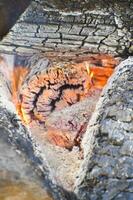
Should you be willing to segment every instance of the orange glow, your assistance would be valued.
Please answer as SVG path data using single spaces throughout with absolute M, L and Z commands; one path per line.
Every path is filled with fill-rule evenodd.
M 44 73 L 40 74 L 39 78 L 33 77 L 29 83 L 27 87 L 23 88 L 23 98 L 22 105 L 19 99 L 19 93 L 23 84 L 24 80 L 26 76 L 29 71 L 28 69 L 20 66 L 17 66 L 13 71 L 11 78 L 12 94 L 12 98 L 13 102 L 16 106 L 17 112 L 18 114 L 21 118 L 23 123 L 27 124 L 31 123 L 31 118 L 35 121 L 45 121 L 45 116 L 42 115 L 42 113 L 35 110 L 33 114 L 31 113 L 26 112 L 26 109 L 24 105 L 29 106 L 28 108 L 29 110 L 30 104 L 25 104 L 25 100 L 28 91 L 30 95 L 30 90 L 35 91 L 36 94 L 41 86 L 42 87 L 46 84 L 48 79 L 53 85 L 55 82 L 55 87 L 57 78 L 63 85 L 64 80 L 67 75 L 67 80 L 66 80 L 68 84 L 72 84 L 74 85 L 78 83 L 78 82 L 84 85 L 84 90 L 81 90 L 81 93 L 78 91 L 81 96 L 80 100 L 84 99 L 90 95 L 89 91 L 95 89 L 100 89 L 100 90 L 104 87 L 107 82 L 108 78 L 110 77 L 113 72 L 115 66 L 116 66 L 117 62 L 113 57 L 105 55 L 95 55 L 97 56 L 88 57 L 88 59 L 82 61 L 77 63 L 69 63 L 63 68 L 58 68 L 55 66 L 51 68 L 46 72 L 44 70 Z M 60 101 L 56 103 L 56 107 L 60 110 L 64 108 L 68 105 L 67 103 L 71 98 L 74 103 L 73 98 L 74 100 L 77 98 L 77 94 L 75 90 L 65 89 L 63 92 L 63 97 Z M 45 94 L 39 97 L 41 102 L 42 102 L 47 99 L 52 97 L 52 95 L 54 95 L 52 90 L 46 89 L 45 90 Z M 58 71 L 58 77 L 57 74 L 57 69 Z
M 29 118 L 25 113 L 24 108 L 23 110 L 22 106 L 20 106 L 19 111 L 19 113 L 18 113 L 21 118 L 23 122 L 24 123 L 28 125 L 30 123 L 30 119 Z
M 23 108 L 22 110 L 21 105 L 19 101 L 18 92 L 20 89 L 24 80 L 24 79 L 26 76 L 28 72 L 28 69 L 26 68 L 24 68 L 20 66 L 19 66 L 15 68 L 12 73 L 11 78 L 11 82 L 12 96 L 12 100 L 16 107 L 17 113 L 20 117 L 22 121 L 23 122 L 27 124 L 27 121 L 25 116 L 24 115 Z
M 106 84 L 108 79 L 111 75 L 113 73 L 113 69 L 111 68 L 106 68 L 96 67 L 92 67 L 91 70 L 92 70 L 94 75 L 93 78 L 93 83 L 95 88 L 97 88 L 102 89 Z
M 94 73 L 91 71 L 90 66 L 88 62 L 85 62 L 85 66 L 87 70 L 88 76 L 89 76 L 88 79 L 89 77 L 89 82 L 90 84 L 88 86 L 89 89 L 93 84 L 93 79 Z
M 113 72 L 114 68 L 118 62 L 118 61 L 113 58 L 112 56 L 106 55 L 98 55 L 94 57 L 91 57 L 83 63 L 86 69 L 88 74 L 89 82 L 90 83 L 88 87 L 91 88 L 93 86 L 95 88 L 102 89 L 105 85 L 106 84 L 108 79 L 111 75 Z M 77 64 L 80 66 L 81 64 L 82 63 Z

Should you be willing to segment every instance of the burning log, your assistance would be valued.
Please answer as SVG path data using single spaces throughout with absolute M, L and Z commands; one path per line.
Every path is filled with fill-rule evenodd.
M 128 59 L 124 61 L 117 67 L 115 72 L 108 83 L 101 96 L 97 104 L 95 112 L 92 117 L 90 121 L 82 143 L 82 146 L 84 150 L 84 159 L 76 184 L 76 192 L 79 198 L 84 200 L 93 199 L 133 199 L 132 189 L 133 179 L 132 173 L 133 159 L 133 58 L 129 57 Z
M 88 58 L 88 60 L 82 62 L 66 64 L 55 63 L 51 64 L 48 60 L 42 57 L 38 58 L 34 55 L 29 61 L 29 68 L 23 68 L 23 73 L 20 77 L 24 76 L 23 80 L 18 81 L 18 84 L 15 83 L 15 96 L 17 94 L 17 104 L 19 108 L 19 112 L 22 116 L 22 118 L 28 125 L 33 121 L 37 121 L 41 124 L 46 128 L 45 124 L 47 120 L 47 127 L 49 140 L 60 146 L 62 146 L 70 149 L 74 145 L 80 144 L 80 142 L 76 142 L 85 131 L 87 121 L 90 117 L 90 112 L 93 111 L 100 92 L 99 92 L 103 87 L 106 83 L 109 76 L 111 75 L 116 64 L 116 61 L 112 57 L 104 55 L 97 56 Z M 18 67 L 14 72 L 13 81 L 17 78 L 22 69 Z M 70 120 L 75 121 L 72 126 L 76 126 L 75 130 L 71 130 Z M 67 121 L 65 124 L 66 128 L 62 123 L 62 128 L 60 122 L 60 117 L 64 122 Z M 84 103 L 80 103 L 76 106 L 73 105 L 88 98 Z M 76 115 L 80 116 L 77 123 Z M 77 107 L 82 107 L 83 105 L 83 110 Z M 89 110 L 87 115 L 86 109 Z M 56 125 L 60 123 L 60 127 Z M 67 118 L 64 116 L 67 114 Z M 78 123 L 80 125 L 74 125 Z M 16 92 L 16 87 L 18 91 Z M 52 127 L 52 132 L 50 131 Z
M 50 66 L 48 60 L 43 61 L 43 65 L 38 64 L 39 68 L 35 65 L 27 76 L 23 82 L 22 86 L 20 89 L 20 98 L 21 108 L 25 117 L 27 122 L 29 122 L 32 120 L 38 120 L 43 123 L 45 123 L 46 118 L 54 111 L 63 109 L 65 107 L 70 106 L 82 100 L 88 96 L 89 89 L 93 86 L 92 79 L 93 73 L 99 75 L 94 78 L 94 85 L 101 87 L 106 83 L 107 79 L 112 73 L 112 68 L 108 67 L 108 69 L 96 68 L 94 66 L 94 73 L 92 68 L 92 74 L 91 71 L 91 66 L 89 72 L 89 62 L 85 63 L 67 65 L 62 67 L 58 66 Z
M 43 123 L 45 123 L 46 118 L 54 111 L 56 110 L 60 110 L 77 102 L 84 98 L 87 92 L 89 84 L 90 84 L 88 76 L 87 71 L 83 66 L 79 69 L 77 69 L 73 66 L 69 67 L 62 67 L 64 68 L 58 67 L 50 67 L 50 68 L 39 71 L 34 75 L 33 74 L 31 69 L 31 72 L 26 79 L 21 89 L 20 94 L 20 98 L 21 106 L 23 110 L 23 113 L 26 117 L 28 121 L 33 120 L 33 119 L 38 120 Z

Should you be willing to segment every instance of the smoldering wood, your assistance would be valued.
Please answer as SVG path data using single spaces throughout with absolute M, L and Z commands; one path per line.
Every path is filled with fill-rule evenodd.
M 69 106 L 79 101 L 84 97 L 88 90 L 87 85 L 89 86 L 89 80 L 86 68 L 83 65 L 82 67 L 77 69 L 72 65 L 68 67 L 67 66 L 61 67 L 56 66 L 50 67 L 46 66 L 48 65 L 48 60 L 43 60 L 43 66 L 40 66 L 39 62 L 38 64 L 38 68 L 36 70 L 36 66 L 32 68 L 30 72 L 26 77 L 20 90 L 20 102 L 26 116 L 29 121 L 33 119 L 38 120 L 43 123 L 45 123 L 46 118 L 54 111 L 56 110 L 60 110 L 67 106 Z
M 60 146 L 65 147 L 71 149 L 75 145 L 80 146 L 80 138 L 85 131 L 86 125 L 93 111 L 97 101 L 100 94 L 101 89 L 105 84 L 108 78 L 112 73 L 113 69 L 116 65 L 117 61 L 111 57 L 106 55 L 97 55 L 89 57 L 86 61 L 74 63 L 74 62 L 68 63 L 56 62 L 50 63 L 49 60 L 42 56 L 34 55 L 28 61 L 26 66 L 29 71 L 25 77 L 17 92 L 18 92 L 18 99 L 20 104 L 23 111 L 22 114 L 27 123 L 32 123 L 33 120 L 38 121 L 42 126 L 46 128 L 46 122 L 49 140 Z M 72 105 L 87 98 L 88 98 L 83 104 L 81 103 L 77 104 L 77 107 Z M 90 73 L 92 68 L 94 75 L 93 80 L 91 80 Z M 62 126 L 60 123 L 60 117 L 62 120 Z M 92 67 L 87 70 L 86 68 L 91 66 Z M 72 124 L 74 129 L 71 130 Z M 17 67 L 16 70 L 20 70 Z M 53 114 L 51 117 L 51 112 Z M 60 124 L 60 127 L 57 126 Z M 70 123 L 72 119 L 71 125 Z M 87 114 L 86 109 L 88 112 Z
M 46 117 L 48 117 L 52 111 L 60 110 L 65 107 L 70 106 L 75 103 L 87 97 L 87 94 L 93 83 L 91 83 L 90 76 L 88 73 L 85 62 L 77 64 L 71 63 L 67 64 L 55 63 L 51 64 L 48 59 L 42 58 L 38 58 L 38 62 L 37 59 L 34 55 L 29 62 L 30 67 L 28 67 L 29 72 L 23 81 L 21 88 L 20 86 L 20 91 L 18 95 L 20 96 L 20 102 L 25 113 L 24 113 L 29 121 L 33 118 L 40 121 L 45 122 Z M 94 65 L 94 71 L 98 74 L 95 78 L 98 86 L 99 81 L 102 81 L 102 76 L 103 78 L 103 85 L 108 76 L 112 74 L 112 68 L 114 68 L 117 62 L 112 58 L 108 56 L 93 56 L 88 58 L 87 62 L 88 67 Z M 108 70 L 104 70 L 105 67 Z

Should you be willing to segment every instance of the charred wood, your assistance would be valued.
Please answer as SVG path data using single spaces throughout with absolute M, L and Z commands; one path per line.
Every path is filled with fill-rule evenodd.
M 14 52 L 22 54 L 25 53 L 43 52 L 48 57 L 54 56 L 61 57 L 76 57 L 85 56 L 92 53 L 109 53 L 116 56 L 122 56 L 126 57 L 128 54 L 132 54 L 132 39 L 133 35 L 132 28 L 133 30 L 132 18 L 133 6 L 131 0 L 127 1 L 112 1 L 104 2 L 104 0 L 98 1 L 87 1 L 79 3 L 76 1 L 65 1 L 64 3 L 60 3 L 60 1 L 52 1 L 48 2 L 43 0 L 41 1 L 32 1 L 30 5 L 23 15 L 20 18 L 15 25 L 1 43 L 0 48 L 1 51 L 10 52 Z M 75 11 L 72 12 L 70 8 L 71 3 L 75 5 L 78 3 L 78 7 L 82 8 L 83 5 L 84 9 L 76 10 L 76 6 L 72 6 Z M 61 8 L 63 4 L 66 5 L 64 10 Z M 86 4 L 91 5 L 87 7 Z M 47 6 L 48 3 L 51 6 Z

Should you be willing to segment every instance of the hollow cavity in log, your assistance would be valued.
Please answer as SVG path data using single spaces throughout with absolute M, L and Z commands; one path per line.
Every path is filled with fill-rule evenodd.
M 13 76 L 13 90 L 15 90 L 13 97 L 17 103 L 17 108 L 23 117 L 23 119 L 28 125 L 35 121 L 42 125 L 47 131 L 48 139 L 53 143 L 59 146 L 65 147 L 71 149 L 75 145 L 79 145 L 87 124 L 95 107 L 97 100 L 104 85 L 106 84 L 107 80 L 112 73 L 117 61 L 110 56 L 106 55 L 96 55 L 88 58 L 82 61 L 73 62 L 67 63 L 53 62 L 53 64 L 43 57 L 37 60 L 34 56 L 29 60 L 30 66 L 26 68 L 18 67 L 14 69 Z M 75 103 L 78 106 L 74 106 Z

